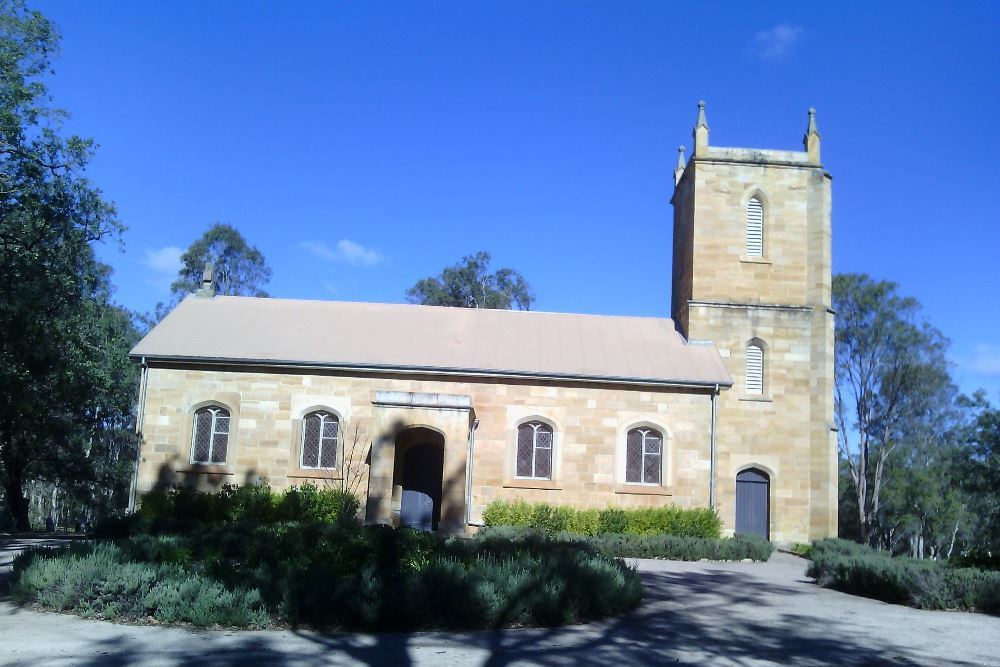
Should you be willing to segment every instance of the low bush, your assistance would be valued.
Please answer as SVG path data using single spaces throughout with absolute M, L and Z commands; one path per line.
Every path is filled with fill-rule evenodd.
M 587 536 L 565 532 L 550 537 L 536 529 L 521 527 L 484 528 L 477 537 L 481 540 L 486 539 L 498 542 L 522 543 L 526 541 L 551 539 L 560 542 L 583 546 L 593 552 L 610 557 L 625 558 L 645 558 L 696 561 L 705 559 L 712 560 L 744 560 L 767 561 L 773 553 L 774 547 L 771 543 L 757 536 L 745 535 L 722 539 L 681 537 L 669 535 L 658 535 L 644 536 L 616 533 L 609 533 Z
M 852 594 L 927 609 L 944 609 L 978 611 L 994 613 L 1000 612 L 1000 573 L 973 568 L 953 567 L 943 562 L 892 556 L 846 540 L 828 539 L 814 543 L 811 553 L 812 562 L 807 574 L 815 579 L 819 585 Z
M 93 545 L 83 544 L 64 549 L 22 553 L 15 562 L 15 584 L 11 587 L 14 598 L 21 603 L 31 602 L 59 611 L 71 611 L 85 617 L 135 621 L 152 618 L 165 623 L 189 622 L 198 626 L 219 625 L 258 628 L 270 624 L 259 591 L 242 587 L 227 588 L 217 582 L 172 563 L 148 563 L 129 560 L 121 549 L 109 542 Z
M 160 621 L 250 627 L 265 625 L 268 615 L 287 623 L 360 630 L 468 629 L 517 625 L 548 626 L 582 621 L 628 611 L 640 602 L 643 588 L 634 569 L 586 544 L 551 538 L 533 531 L 514 536 L 483 535 L 472 539 L 446 538 L 433 534 L 381 526 L 347 527 L 311 522 L 266 524 L 204 524 L 181 535 L 138 535 L 112 543 L 78 544 L 71 549 L 26 555 L 17 561 L 16 599 L 81 614 L 135 621 L 151 617 Z
M 508 526 L 527 527 L 550 534 L 568 532 L 591 536 L 606 534 L 626 534 L 638 536 L 648 536 L 664 534 L 685 537 L 718 539 L 721 533 L 722 523 L 717 514 L 709 508 L 681 508 L 673 506 L 633 509 L 608 508 L 603 510 L 580 510 L 572 508 L 515 501 L 498 500 L 489 504 L 483 514 L 484 524 L 489 527 Z

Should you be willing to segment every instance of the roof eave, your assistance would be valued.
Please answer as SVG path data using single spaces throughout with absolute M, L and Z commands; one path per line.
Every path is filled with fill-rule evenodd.
M 133 352 L 128 356 L 135 361 L 172 363 L 179 364 L 220 365 L 282 368 L 293 370 L 324 370 L 354 372 L 402 373 L 407 374 L 542 380 L 555 381 L 576 381 L 606 384 L 622 384 L 697 389 L 728 388 L 733 385 L 732 379 L 712 380 L 672 380 L 644 377 L 551 373 L 500 369 L 473 369 L 469 368 L 342 363 L 225 358 L 221 357 L 198 357 L 142 354 Z

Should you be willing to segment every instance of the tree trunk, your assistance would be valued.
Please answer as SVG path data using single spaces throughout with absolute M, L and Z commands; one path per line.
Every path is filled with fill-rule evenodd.
M 19 471 L 14 471 L 7 469 L 5 477 L 5 490 L 11 515 L 15 524 L 15 532 L 26 532 L 30 530 L 29 515 L 29 499 L 24 496 L 22 476 Z
M 951 559 L 955 544 L 957 535 L 959 528 L 960 520 L 957 520 L 955 526 L 950 542 L 948 549 L 946 558 L 949 560 Z

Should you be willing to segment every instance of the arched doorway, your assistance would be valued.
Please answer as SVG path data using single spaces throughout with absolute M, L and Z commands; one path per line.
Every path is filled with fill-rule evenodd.
M 769 476 L 762 470 L 755 468 L 751 468 L 738 472 L 736 480 L 736 521 L 735 530 L 736 534 L 755 534 L 769 540 Z
M 394 474 L 394 485 L 401 487 L 399 514 L 399 524 L 423 530 L 437 530 L 441 513 L 442 481 L 444 450 L 444 438 L 439 432 L 423 427 L 413 427 L 401 431 L 396 438 Z

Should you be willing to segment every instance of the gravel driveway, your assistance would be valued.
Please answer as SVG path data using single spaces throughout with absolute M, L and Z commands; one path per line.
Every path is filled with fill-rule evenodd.
M 240 665 L 310 666 L 315 665 L 591 665 L 595 667 L 637 665 L 934 665 L 1000 665 L 1000 618 L 978 614 L 921 611 L 820 589 L 804 577 L 806 561 L 786 554 L 776 554 L 769 563 L 687 563 L 668 561 L 637 561 L 647 592 L 643 606 L 627 616 L 568 628 L 465 633 L 360 634 L 324 635 L 298 631 L 200 632 L 176 628 L 136 627 L 20 609 L 5 599 L 0 602 L 0 665 L 105 665 L 109 666 Z M 0 572 L 8 568 L 12 552 L 26 542 L 0 542 Z

